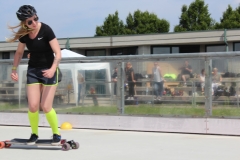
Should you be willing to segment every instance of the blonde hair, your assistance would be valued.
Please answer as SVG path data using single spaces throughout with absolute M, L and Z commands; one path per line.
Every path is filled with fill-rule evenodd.
M 25 24 L 25 21 L 21 21 L 19 25 L 16 26 L 12 26 L 14 27 L 8 25 L 8 29 L 10 29 L 13 33 L 12 37 L 8 38 L 6 38 L 6 41 L 9 42 L 13 42 L 30 33 L 30 31 L 31 33 L 33 29 L 28 28 Z M 14 31 L 14 29 L 17 29 L 15 28 L 19 28 L 17 32 Z
M 126 68 L 129 63 L 130 67 L 131 68 L 132 68 L 132 64 L 129 62 L 126 63 Z

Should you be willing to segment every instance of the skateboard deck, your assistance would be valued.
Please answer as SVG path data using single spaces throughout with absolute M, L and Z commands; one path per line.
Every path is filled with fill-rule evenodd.
M 55 145 L 50 144 L 52 143 L 52 139 L 39 139 L 36 143 L 32 145 L 28 145 L 27 142 L 28 139 L 22 139 L 16 138 L 14 139 L 13 139 L 9 141 L 4 141 L 0 142 L 0 149 L 4 148 L 8 148 L 12 146 L 13 145 L 20 145 L 37 146 L 61 146 L 62 148 L 62 150 L 66 151 L 72 149 L 70 148 L 74 149 L 78 149 L 79 147 L 79 143 L 77 142 L 72 141 L 74 140 L 68 141 L 65 139 L 61 139 L 60 143 Z

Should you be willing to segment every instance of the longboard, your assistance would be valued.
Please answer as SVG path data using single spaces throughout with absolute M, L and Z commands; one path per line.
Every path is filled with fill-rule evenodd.
M 74 149 L 78 149 L 79 147 L 79 143 L 77 142 L 72 141 L 74 140 L 68 141 L 66 139 L 62 139 L 59 144 L 55 145 L 51 145 L 52 141 L 51 139 L 40 139 L 34 144 L 32 146 L 61 146 L 62 148 L 62 150 L 67 151 L 71 149 L 71 148 Z M 12 147 L 10 146 L 14 145 L 27 145 L 27 142 L 28 139 L 22 139 L 17 138 L 13 139 L 9 141 L 0 141 L 0 149 Z M 31 145 L 29 145 L 27 146 L 31 146 Z

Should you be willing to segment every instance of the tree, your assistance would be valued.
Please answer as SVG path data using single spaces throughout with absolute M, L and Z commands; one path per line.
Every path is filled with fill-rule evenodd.
M 140 10 L 136 10 L 132 16 L 131 12 L 126 19 L 126 23 L 125 27 L 126 31 L 126 34 L 139 34 L 154 33 L 158 33 L 169 32 L 170 25 L 168 21 L 164 19 L 159 19 L 155 14 L 147 12 L 149 11 L 141 12 Z
M 116 35 L 120 35 L 125 34 L 125 30 L 123 21 L 119 19 L 118 15 L 118 11 L 116 11 L 115 14 L 109 14 L 107 18 L 105 18 L 104 24 L 101 26 L 97 26 L 96 29 L 96 36 L 105 36 Z
M 204 0 L 196 0 L 190 4 L 189 9 L 187 5 L 183 5 L 182 8 L 182 13 L 180 18 L 179 25 L 175 26 L 174 31 L 176 32 L 189 31 L 193 31 L 206 30 L 213 29 L 215 21 L 211 18 L 208 9 L 208 5 L 205 5 L 205 4 Z
M 216 23 L 215 25 L 215 29 L 227 29 L 240 28 L 240 6 L 238 6 L 234 11 L 230 5 L 228 5 L 228 7 L 224 13 L 223 11 L 223 15 L 221 19 L 220 17 L 220 23 Z

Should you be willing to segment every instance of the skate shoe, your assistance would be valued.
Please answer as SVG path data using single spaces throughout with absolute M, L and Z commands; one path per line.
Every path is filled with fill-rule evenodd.
M 32 145 L 36 144 L 36 143 L 38 139 L 38 135 L 35 134 L 31 134 L 31 136 L 29 140 L 27 141 L 27 145 Z

